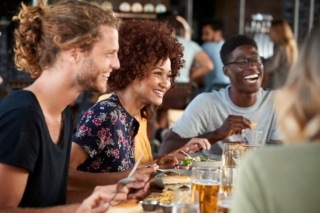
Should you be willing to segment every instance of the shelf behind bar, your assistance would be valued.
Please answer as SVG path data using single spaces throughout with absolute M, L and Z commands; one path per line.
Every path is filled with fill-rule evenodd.
M 133 18 L 149 19 L 155 19 L 157 18 L 157 14 L 151 13 L 150 14 L 146 13 L 123 13 L 115 12 L 115 15 L 119 18 L 130 18 L 135 19 Z

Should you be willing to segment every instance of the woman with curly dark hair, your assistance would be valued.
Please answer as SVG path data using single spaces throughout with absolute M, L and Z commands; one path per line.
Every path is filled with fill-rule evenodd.
M 114 93 L 107 99 L 100 101 L 88 110 L 84 115 L 73 138 L 73 142 L 70 166 L 71 168 L 92 173 L 98 173 L 109 172 L 105 174 L 96 175 L 88 173 L 74 171 L 69 177 L 69 182 L 73 187 L 80 188 L 91 186 L 113 183 L 123 177 L 127 176 L 134 164 L 134 154 L 135 144 L 134 139 L 138 132 L 139 128 L 139 120 L 152 117 L 152 105 L 160 106 L 163 100 L 163 97 L 173 84 L 177 75 L 184 64 L 182 57 L 183 48 L 176 38 L 172 36 L 172 29 L 163 23 L 144 20 L 140 21 L 133 20 L 122 23 L 119 30 L 119 45 L 120 47 L 118 55 L 120 63 L 120 69 L 112 73 L 109 78 L 109 86 Z M 179 163 L 174 156 L 175 152 L 170 155 L 163 155 L 155 162 L 161 167 L 172 168 Z M 200 141 L 193 141 L 181 149 L 191 146 L 208 148 L 209 144 L 199 140 Z M 145 166 L 140 166 L 140 172 L 152 172 L 157 166 L 146 171 Z

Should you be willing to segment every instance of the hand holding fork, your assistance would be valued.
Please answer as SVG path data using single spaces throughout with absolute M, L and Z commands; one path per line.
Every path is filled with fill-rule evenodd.
M 136 170 L 137 169 L 142 157 L 145 150 L 143 150 L 140 155 L 133 168 L 129 174 L 128 177 L 123 179 L 119 180 L 116 186 L 116 192 L 114 194 L 107 203 L 110 204 L 110 203 L 116 196 L 121 190 L 124 187 L 128 184 L 132 182 L 136 181 L 136 179 L 131 177 L 134 173 Z

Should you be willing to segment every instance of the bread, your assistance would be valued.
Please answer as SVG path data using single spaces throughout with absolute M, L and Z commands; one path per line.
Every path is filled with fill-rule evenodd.
M 175 175 L 171 176 L 172 175 L 168 176 L 164 176 L 162 179 L 163 183 L 165 187 L 164 189 L 167 190 L 176 190 L 182 187 L 186 187 L 191 188 L 191 178 L 189 176 L 181 175 Z
M 110 207 L 106 213 L 143 213 L 143 209 L 142 206 L 139 201 L 134 199 L 129 199 L 131 200 L 126 200 L 119 203 L 114 206 L 110 206 Z

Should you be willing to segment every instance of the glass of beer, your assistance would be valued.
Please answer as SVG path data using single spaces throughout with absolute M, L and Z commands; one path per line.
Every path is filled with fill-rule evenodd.
M 216 213 L 217 207 L 217 196 L 219 191 L 220 185 L 220 176 L 221 170 L 217 168 L 211 168 L 193 167 L 192 170 L 192 190 L 194 191 L 198 191 L 199 195 L 200 213 Z
M 241 133 L 242 139 L 241 156 L 244 156 L 246 153 L 257 149 L 264 145 L 264 141 L 262 140 L 262 136 L 263 132 L 259 130 L 251 129 L 246 129 L 242 130 L 242 135 Z
M 234 167 L 239 164 L 238 163 L 240 159 L 241 153 L 241 149 L 242 143 L 241 141 L 238 141 L 234 142 L 227 142 L 223 143 L 222 156 L 222 161 L 221 165 L 223 166 L 230 167 Z
M 175 191 L 174 200 L 174 204 L 172 209 L 172 213 L 200 213 L 199 208 L 199 192 L 188 189 L 179 189 Z

